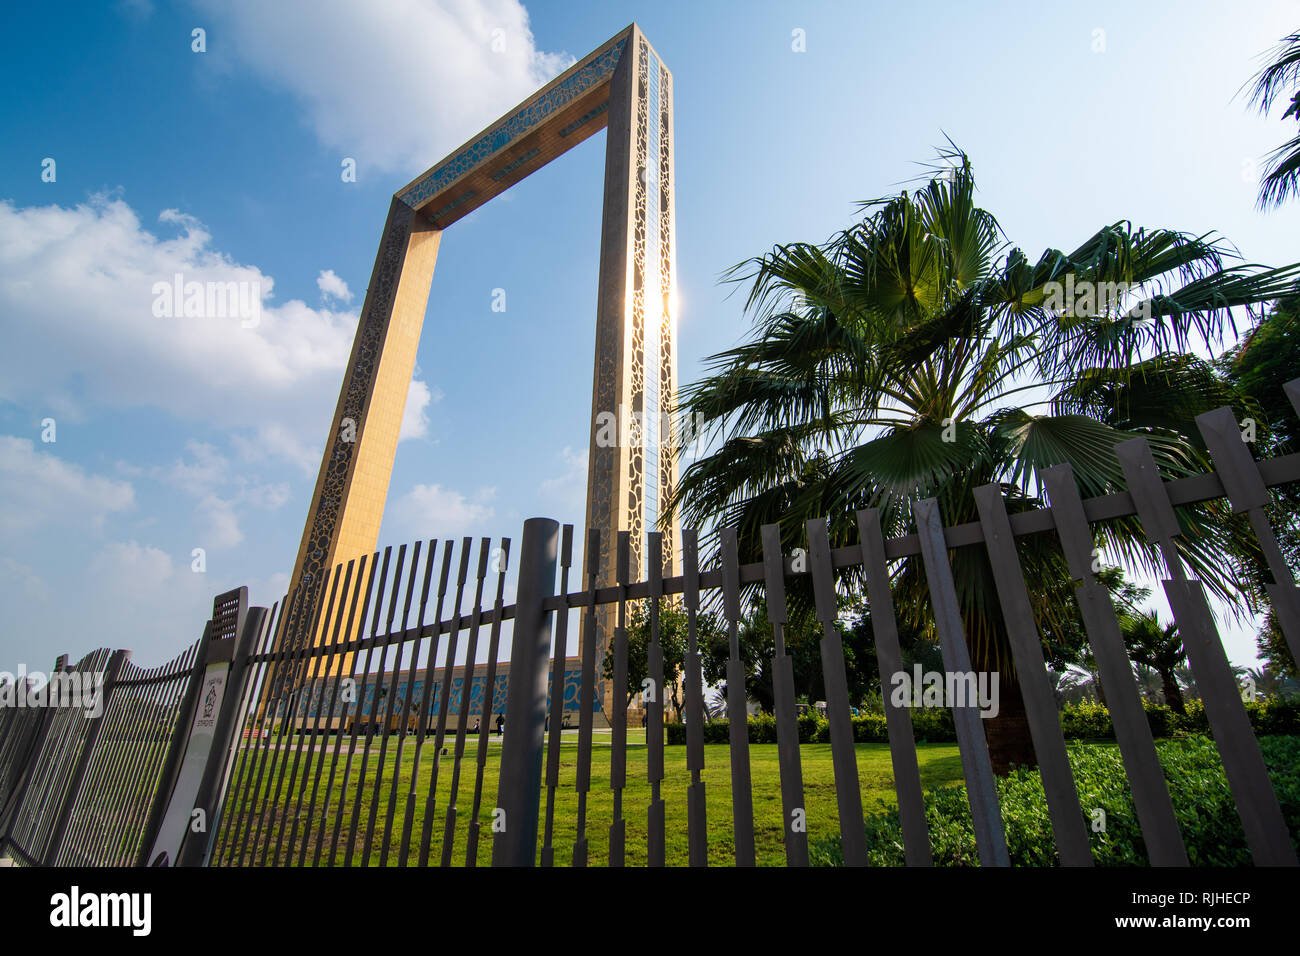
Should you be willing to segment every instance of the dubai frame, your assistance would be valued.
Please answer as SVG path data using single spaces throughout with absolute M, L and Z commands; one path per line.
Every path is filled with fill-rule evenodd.
M 639 580 L 644 533 L 659 526 L 659 505 L 675 488 L 675 458 L 670 424 L 677 383 L 674 338 L 675 266 L 671 74 L 634 23 L 394 195 L 355 336 L 291 580 L 291 589 L 302 588 L 299 607 L 315 606 L 330 568 L 376 548 L 405 404 L 443 230 L 603 128 L 608 128 L 598 283 L 586 525 L 600 531 L 600 584 L 614 583 L 617 531 L 631 532 L 631 581 Z M 664 529 L 665 573 L 677 573 L 679 536 L 676 527 Z M 282 641 L 305 644 L 308 629 L 291 627 Z M 640 435 L 629 441 L 623 421 L 641 421 Z M 617 442 L 607 441 L 611 414 L 619 424 Z M 612 633 L 611 621 L 601 619 L 600 637 Z M 607 706 L 614 696 L 608 685 L 602 695 Z

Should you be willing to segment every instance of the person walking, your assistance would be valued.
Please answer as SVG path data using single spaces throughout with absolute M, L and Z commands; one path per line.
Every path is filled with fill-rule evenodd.
M 504 714 L 498 714 L 495 726 L 496 727 L 497 734 L 500 738 L 503 734 L 504 724 Z

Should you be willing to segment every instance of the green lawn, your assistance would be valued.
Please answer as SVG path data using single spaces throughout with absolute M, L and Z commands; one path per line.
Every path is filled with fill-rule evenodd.
M 291 738 L 279 801 L 258 829 L 263 799 L 277 788 L 269 762 L 262 783 L 250 826 L 255 841 L 270 840 L 288 844 L 298 792 L 306 781 L 296 845 L 300 850 L 318 759 L 324 758 L 322 779 L 307 844 L 306 862 L 310 864 L 318 839 L 333 746 L 312 756 L 302 747 L 295 784 L 291 787 L 296 741 Z M 784 865 L 777 745 L 750 745 L 756 845 L 759 865 Z M 705 780 L 710 865 L 734 864 L 731 807 L 729 748 L 723 744 L 705 746 Z M 839 831 L 834 772 L 829 744 L 808 744 L 800 747 L 809 840 Z M 626 861 L 630 866 L 646 864 L 646 813 L 650 795 L 643 730 L 629 730 L 628 781 L 623 793 L 623 815 L 626 822 Z M 690 779 L 684 746 L 665 747 L 665 778 L 661 793 L 666 807 L 666 844 L 668 865 L 687 865 L 686 789 Z M 608 831 L 613 818 L 613 794 L 609 785 L 610 753 L 608 732 L 597 736 L 592 761 L 592 790 L 589 796 L 587 832 L 590 865 L 604 865 L 608 858 Z M 577 758 L 576 730 L 564 736 L 554 818 L 556 865 L 569 865 L 577 831 L 577 797 L 574 787 Z M 859 781 L 865 813 L 896 802 L 888 744 L 865 743 L 856 745 Z M 963 782 L 960 760 L 956 744 L 917 744 L 922 781 L 926 790 Z M 463 866 L 476 771 L 474 747 L 468 747 L 461 771 L 452 862 Z M 491 819 L 496 800 L 500 743 L 493 736 L 485 765 L 478 864 L 485 865 L 491 860 Z M 454 745 L 441 761 L 430 856 L 432 863 L 439 862 L 454 761 Z M 397 739 L 390 738 L 374 831 L 370 839 L 371 866 L 380 862 Z M 408 739 L 403 751 L 389 863 L 396 863 L 410 780 L 414 742 Z M 381 741 L 371 743 L 353 864 L 361 864 Z M 416 793 L 411 862 L 417 861 L 433 750 L 431 742 L 424 749 Z M 353 757 L 336 862 L 342 865 L 365 742 L 359 739 Z M 348 744 L 345 737 L 329 802 L 322 860 L 327 858 L 340 797 Z M 222 828 L 226 837 L 234 833 L 243 793 L 252 794 L 254 783 L 246 779 L 228 795 Z M 240 765 L 268 751 L 245 749 L 237 762 L 235 780 L 239 780 Z M 544 820 L 547 792 L 543 786 L 540 818 Z M 297 863 L 297 849 L 289 862 Z

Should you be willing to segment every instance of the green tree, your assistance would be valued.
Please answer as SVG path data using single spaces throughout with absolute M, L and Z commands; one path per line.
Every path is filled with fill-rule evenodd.
M 1105 226 L 1070 253 L 1048 248 L 1034 262 L 1008 243 L 994 215 L 974 204 L 975 178 L 965 153 L 943 152 L 944 165 L 914 192 L 865 203 L 865 219 L 821 245 L 793 243 L 735 267 L 729 278 L 752 283 L 747 305 L 756 320 L 752 339 L 713 358 L 709 375 L 683 392 L 682 410 L 717 447 L 685 469 L 671 504 L 687 524 L 737 527 L 744 561 L 759 559 L 761 525 L 779 522 L 785 547 L 801 546 L 806 519 L 829 516 L 832 545 L 856 543 L 855 509 L 878 507 L 887 536 L 911 532 L 911 506 L 919 499 L 936 497 L 946 526 L 978 520 L 971 491 L 997 481 L 1012 512 L 1041 507 L 1041 470 L 1068 461 L 1084 497 L 1117 492 L 1126 486 L 1113 446 L 1138 434 L 1148 438 L 1161 471 L 1171 479 L 1207 468 L 1193 418 L 1233 397 L 1233 389 L 1190 352 L 1193 345 L 1218 346 L 1234 324 L 1233 307 L 1255 308 L 1291 290 L 1300 266 L 1272 269 L 1231 262 L 1236 253 L 1221 239 L 1122 223 Z M 1033 762 L 1032 744 L 984 549 L 963 547 L 949 554 L 974 668 L 1003 671 L 1001 711 L 984 725 L 996 769 Z M 1188 531 L 1179 544 L 1185 561 L 1213 593 L 1232 601 L 1240 592 L 1239 561 L 1230 561 L 1223 506 L 1179 509 Z M 1053 535 L 1031 535 L 1017 542 L 1040 627 L 1063 629 L 1074 591 Z M 895 604 L 907 627 L 932 632 L 928 587 L 918 558 L 909 558 L 894 572 Z M 1154 570 L 1157 558 L 1135 518 L 1097 525 L 1098 543 L 1128 565 Z M 851 570 L 848 585 L 862 591 Z
M 1265 619 L 1256 636 L 1256 644 L 1259 657 L 1266 663 L 1270 670 L 1280 675 L 1295 678 L 1300 676 L 1300 672 L 1291 653 L 1274 610 L 1270 608 L 1267 613 Z
M 1251 415 L 1256 434 L 1255 448 L 1259 457 L 1274 457 L 1300 451 L 1300 421 L 1285 392 L 1285 384 L 1300 379 L 1300 299 L 1290 297 L 1281 301 L 1234 347 L 1215 362 L 1220 375 L 1245 396 L 1252 406 Z M 1273 490 L 1273 504 L 1266 511 L 1284 556 L 1292 568 L 1300 567 L 1300 486 L 1288 485 Z M 1296 665 L 1274 611 L 1270 606 L 1257 636 L 1257 653 L 1279 674 L 1298 675 Z M 1247 551 L 1249 570 L 1259 590 L 1274 580 L 1261 554 Z M 1237 516 L 1237 537 L 1248 540 L 1251 532 L 1245 515 Z
M 1176 624 L 1162 625 L 1155 612 L 1121 615 L 1121 632 L 1130 657 L 1135 663 L 1151 669 L 1159 676 L 1165 703 L 1178 714 L 1186 714 L 1183 696 L 1175 671 L 1186 663 L 1186 653 Z
M 796 697 L 812 702 L 826 699 L 820 648 L 823 630 L 811 602 L 795 599 L 788 601 L 788 621 L 783 631 L 786 650 L 791 657 Z M 774 694 L 771 664 L 775 651 L 774 631 L 767 615 L 766 603 L 759 597 L 750 603 L 738 629 L 740 655 L 746 670 L 745 694 L 767 714 L 774 711 Z M 843 647 L 846 679 L 850 701 L 861 702 L 873 689 L 880 690 L 870 619 L 845 600 L 842 604 L 843 620 L 837 622 Z M 730 648 L 726 629 L 718 629 L 704 652 L 703 670 L 706 682 L 725 687 Z
M 659 614 L 659 641 L 664 661 L 665 703 L 670 704 L 677 720 L 681 719 L 682 705 L 682 680 L 689 643 L 688 616 L 678 600 L 660 599 Z M 629 606 L 627 625 L 627 683 L 624 689 L 626 709 L 643 689 L 643 683 L 648 677 L 648 657 L 652 639 L 648 601 L 636 601 Z M 717 639 L 718 623 L 712 614 L 700 611 L 697 615 L 697 642 L 701 655 Z M 602 664 L 604 677 L 612 681 L 614 677 L 614 641 L 610 640 Z
M 1300 125 L 1300 31 L 1286 37 L 1268 54 L 1270 62 L 1254 77 L 1248 103 L 1265 115 L 1279 102 L 1287 104 L 1281 118 L 1284 122 L 1291 120 Z M 1266 159 L 1266 172 L 1261 182 L 1258 204 L 1261 209 L 1279 206 L 1300 192 L 1300 131 L 1274 150 Z

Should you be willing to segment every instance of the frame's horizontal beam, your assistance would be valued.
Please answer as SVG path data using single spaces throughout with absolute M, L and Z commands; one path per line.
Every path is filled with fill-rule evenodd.
M 606 126 L 611 79 L 634 30 L 629 27 L 577 63 L 397 193 L 398 200 L 413 208 L 439 229 L 445 228 Z

